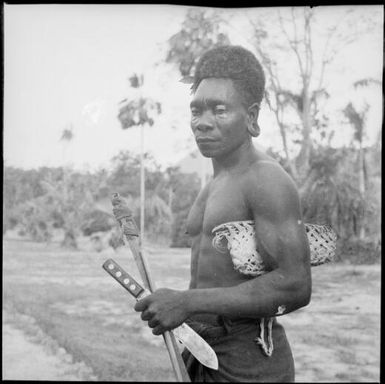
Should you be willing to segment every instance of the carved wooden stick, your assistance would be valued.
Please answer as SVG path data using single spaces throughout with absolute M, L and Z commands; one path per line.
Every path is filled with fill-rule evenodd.
M 113 213 L 121 228 L 125 244 L 129 246 L 134 258 L 145 287 L 152 292 L 155 290 L 154 284 L 149 272 L 147 262 L 138 245 L 137 240 L 139 236 L 139 232 L 135 222 L 133 216 L 126 203 L 117 192 L 112 197 Z M 167 331 L 161 336 L 163 336 L 170 358 L 177 381 L 182 382 L 191 382 L 183 360 L 179 351 L 177 343 L 174 336 L 171 332 Z

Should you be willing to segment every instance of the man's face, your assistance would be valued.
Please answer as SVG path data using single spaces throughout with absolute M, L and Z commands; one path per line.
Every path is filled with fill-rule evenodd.
M 250 138 L 247 128 L 247 111 L 241 102 L 241 97 L 235 88 L 231 79 L 225 79 L 209 78 L 201 81 L 195 93 L 190 105 L 191 111 L 191 127 L 194 134 L 199 149 L 204 157 L 219 158 L 227 155 L 235 150 L 246 141 Z

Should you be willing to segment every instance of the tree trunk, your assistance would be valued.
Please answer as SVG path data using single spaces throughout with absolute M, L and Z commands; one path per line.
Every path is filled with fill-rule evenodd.
M 297 169 L 300 186 L 308 176 L 310 165 L 310 156 L 312 147 L 311 134 L 312 123 L 311 119 L 310 108 L 310 102 L 308 86 L 305 82 L 302 99 L 302 110 L 300 115 L 302 123 L 302 134 L 303 138 L 301 148 L 296 160 Z
M 359 189 L 361 196 L 362 199 L 365 199 L 365 194 L 366 190 L 365 185 L 365 167 L 364 160 L 365 162 L 364 155 L 362 145 L 362 143 L 360 143 L 359 152 L 358 152 L 359 174 Z M 365 219 L 364 217 L 362 221 L 360 224 L 359 235 L 359 239 L 362 240 L 364 239 L 366 234 L 365 227 Z
M 169 187 L 168 200 L 168 206 L 170 210 L 170 212 L 172 212 L 172 208 L 173 196 L 173 191 L 171 186 Z
M 144 125 L 142 124 L 140 128 L 141 129 L 140 154 L 140 223 L 139 246 L 143 247 L 145 232 L 145 177 L 144 154 Z
M 281 136 L 287 164 L 289 171 L 291 175 L 296 182 L 298 181 L 298 173 L 294 163 L 290 157 L 288 149 L 285 127 L 283 123 L 279 120 L 278 115 L 277 113 L 276 115 L 276 119 L 280 129 Z

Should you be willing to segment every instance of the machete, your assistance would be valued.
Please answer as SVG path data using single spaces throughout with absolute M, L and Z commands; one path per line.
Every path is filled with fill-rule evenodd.
M 192 354 L 200 363 L 211 369 L 216 370 L 218 369 L 218 360 L 214 351 L 206 341 L 186 324 L 184 323 L 171 331 L 176 337 Z M 137 301 L 151 294 L 148 290 L 144 288 L 129 274 L 125 271 L 112 259 L 109 259 L 103 264 L 103 268 L 116 280 L 131 294 L 135 297 Z
M 151 292 L 155 291 L 155 287 L 151 278 L 144 255 L 142 253 L 138 245 L 137 240 L 139 232 L 135 222 L 133 216 L 126 203 L 120 196 L 118 193 L 114 193 L 112 197 L 113 213 L 120 226 L 124 243 L 130 247 L 132 254 L 134 258 L 145 287 Z M 186 369 L 184 362 L 178 348 L 177 342 L 174 336 L 171 332 L 167 331 L 161 336 L 163 336 L 177 381 L 182 382 L 189 382 L 191 381 Z

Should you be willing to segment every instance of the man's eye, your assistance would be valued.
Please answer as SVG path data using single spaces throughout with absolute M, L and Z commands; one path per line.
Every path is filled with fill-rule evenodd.
M 195 108 L 192 108 L 191 110 L 191 114 L 192 116 L 196 116 L 199 115 L 199 110 Z
M 225 114 L 227 111 L 225 107 L 216 107 L 215 109 L 215 113 L 221 115 L 221 114 Z

